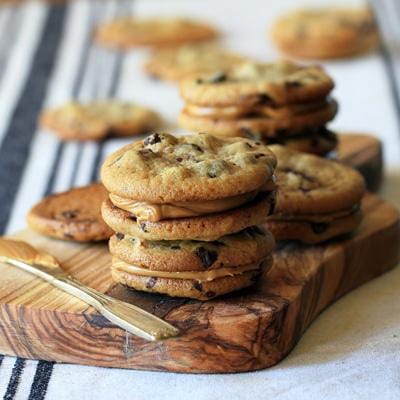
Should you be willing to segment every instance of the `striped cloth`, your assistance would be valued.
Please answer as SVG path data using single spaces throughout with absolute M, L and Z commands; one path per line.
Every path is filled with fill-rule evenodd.
M 13 232 L 24 227 L 24 217 L 28 209 L 43 196 L 96 180 L 99 167 L 105 155 L 128 141 L 115 139 L 99 143 L 63 143 L 37 126 L 37 116 L 44 107 L 60 104 L 72 98 L 86 100 L 113 97 L 134 100 L 157 109 L 173 123 L 182 103 L 173 85 L 154 81 L 143 74 L 140 68 L 147 52 L 140 50 L 124 54 L 97 47 L 92 40 L 92 28 L 100 21 L 128 13 L 195 15 L 221 27 L 227 34 L 224 40 L 229 47 L 266 60 L 277 58 L 277 53 L 266 37 L 266 27 L 281 12 L 296 5 L 295 0 L 265 3 L 261 0 L 204 0 L 200 2 L 193 0 L 77 0 L 61 6 L 32 2 L 19 6 L 0 6 L 0 233 Z M 211 399 L 229 396 L 234 399 L 259 398 L 268 394 L 277 398 L 309 398 L 313 395 L 317 398 L 400 398 L 399 379 L 390 374 L 390 365 L 398 371 L 399 357 L 393 354 L 390 360 L 383 346 L 378 354 L 370 354 L 377 367 L 365 372 L 380 378 L 383 385 L 367 386 L 364 374 L 353 380 L 353 362 L 359 355 L 350 351 L 338 355 L 339 361 L 313 359 L 302 351 L 306 337 L 293 354 L 277 368 L 259 373 L 224 376 L 190 376 L 149 373 L 64 365 L 0 356 L 0 394 L 6 399 L 61 399 L 82 398 L 89 399 L 168 398 L 185 399 L 189 397 Z M 335 94 L 343 108 L 332 127 L 372 132 L 380 135 L 385 144 L 385 159 L 391 170 L 400 167 L 400 76 L 399 60 L 394 56 L 400 36 L 400 3 L 396 0 L 377 1 L 373 3 L 378 19 L 382 24 L 385 43 L 378 54 L 346 62 L 330 62 L 325 65 L 339 85 Z M 352 385 L 352 392 L 343 392 L 343 385 Z M 318 372 L 320 379 L 307 385 Z M 350 307 L 356 308 L 358 303 L 350 303 Z M 349 356 L 351 368 L 346 367 Z M 399 323 L 393 329 L 400 330 Z M 329 323 L 325 330 L 330 331 Z

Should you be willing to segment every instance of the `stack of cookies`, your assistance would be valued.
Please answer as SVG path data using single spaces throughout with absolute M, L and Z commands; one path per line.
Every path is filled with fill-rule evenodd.
M 294 149 L 319 155 L 325 155 L 337 146 L 337 136 L 325 128 L 326 123 L 333 119 L 337 112 L 337 103 L 328 96 L 335 85 L 332 80 L 319 66 L 302 66 L 289 62 L 280 62 L 272 64 L 262 64 L 251 62 L 246 62 L 236 66 L 227 72 L 219 72 L 196 78 L 189 78 L 181 81 L 181 95 L 186 102 L 178 120 L 182 127 L 197 132 L 205 132 L 220 136 L 241 136 L 263 141 L 267 144 L 278 143 Z
M 219 138 L 206 134 L 179 137 L 155 133 L 144 140 L 127 145 L 107 158 L 101 169 L 102 181 L 110 193 L 109 199 L 104 202 L 102 208 L 103 219 L 116 233 L 110 240 L 110 251 L 112 255 L 112 276 L 115 281 L 138 290 L 206 300 L 251 285 L 260 275 L 271 267 L 274 240 L 270 232 L 260 226 L 273 211 L 275 186 L 273 180 L 273 174 L 276 163 L 275 157 L 264 144 L 247 139 Z

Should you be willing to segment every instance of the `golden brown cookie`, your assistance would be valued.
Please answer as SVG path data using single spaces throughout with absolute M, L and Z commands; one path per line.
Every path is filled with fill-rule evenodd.
M 176 278 L 180 275 L 174 274 L 172 278 L 165 275 L 172 273 L 165 272 L 160 276 L 154 276 L 155 271 L 150 271 L 150 275 L 138 275 L 138 269 L 133 267 L 117 258 L 113 258 L 112 267 L 112 276 L 113 280 L 129 287 L 142 291 L 160 293 L 175 297 L 186 297 L 201 300 L 209 300 L 218 296 L 247 287 L 255 283 L 263 273 L 268 271 L 272 265 L 272 258 L 270 257 L 252 266 L 247 271 L 240 267 L 236 267 L 237 271 L 233 268 L 221 271 L 224 276 L 209 280 L 207 277 L 207 272 L 193 272 L 189 275 L 185 275 L 184 279 Z M 219 269 L 208 272 L 213 273 Z
M 353 209 L 348 211 L 348 214 L 337 218 L 333 215 L 326 215 L 322 217 L 326 221 L 320 222 L 307 220 L 307 216 L 304 216 L 304 220 L 300 219 L 292 219 L 279 216 L 270 218 L 265 225 L 271 232 L 277 241 L 288 240 L 297 240 L 309 244 L 314 244 L 323 242 L 335 237 L 347 234 L 358 228 L 362 220 L 362 213 L 357 206 Z
M 306 129 L 321 126 L 334 118 L 337 112 L 337 103 L 333 100 L 328 100 L 325 105 L 318 109 L 302 114 L 287 115 L 283 117 L 259 116 L 255 111 L 253 116 L 251 115 L 239 118 L 221 118 L 201 116 L 194 116 L 189 113 L 187 108 L 184 108 L 180 114 L 178 123 L 183 127 L 193 132 L 207 132 L 216 136 L 231 137 L 243 136 L 243 130 L 248 130 L 255 131 L 266 137 L 276 137 L 281 136 L 283 130 L 292 134 L 302 132 Z
M 131 47 L 142 46 L 162 47 L 175 46 L 190 42 L 195 42 L 209 40 L 215 38 L 218 34 L 215 28 L 205 23 L 185 18 L 174 17 L 164 18 L 153 18 L 141 19 L 133 17 L 124 17 L 103 24 L 98 27 L 95 34 L 96 41 L 102 45 L 126 49 Z
M 180 83 L 180 92 L 183 99 L 188 103 L 199 106 L 212 107 L 222 107 L 235 105 L 242 106 L 282 105 L 295 104 L 323 99 L 330 93 L 334 85 L 332 80 L 320 66 L 304 66 L 285 61 L 271 64 L 264 64 L 249 62 L 236 66 L 226 73 L 215 73 L 196 78 L 183 79 Z
M 268 218 L 265 227 L 273 232 L 278 240 L 289 239 L 295 239 L 308 243 L 316 243 L 340 234 L 347 233 L 355 229 L 361 221 L 359 209 L 361 199 L 365 192 L 365 185 L 362 176 L 356 171 L 351 168 L 335 162 L 312 155 L 297 152 L 278 145 L 269 146 L 277 157 L 278 163 L 276 174 L 277 189 L 275 211 L 273 215 Z
M 235 65 L 243 61 L 244 57 L 227 51 L 213 44 L 206 43 L 204 44 L 187 44 L 176 48 L 166 49 L 162 49 L 154 52 L 144 66 L 145 71 L 152 76 L 161 79 L 177 81 L 190 76 L 210 73 L 215 70 L 220 71 L 228 71 Z
M 157 133 L 151 135 L 144 140 L 130 144 L 115 152 L 106 159 L 101 169 L 102 181 L 110 193 L 129 199 L 159 204 L 182 202 L 199 202 L 223 199 L 238 196 L 259 190 L 271 180 L 276 162 L 274 155 L 270 152 L 266 146 L 248 139 L 219 138 L 206 134 L 176 137 L 165 133 Z
M 296 11 L 281 17 L 275 24 L 272 31 L 272 35 L 275 42 L 281 50 L 290 55 L 302 58 L 337 58 L 353 56 L 365 52 L 374 48 L 378 45 L 379 37 L 372 13 L 367 8 L 328 8 L 326 9 L 309 9 Z
M 82 242 L 99 241 L 108 239 L 114 232 L 104 223 L 100 212 L 101 204 L 109 195 L 102 184 L 97 183 L 85 187 L 75 188 L 65 192 L 49 196 L 45 198 L 31 209 L 27 217 L 27 221 L 30 228 L 44 235 L 57 238 Z
M 264 143 L 268 145 L 279 144 L 296 151 L 322 156 L 326 155 L 337 148 L 338 143 L 338 139 L 336 134 L 323 127 L 309 132 L 307 130 L 303 133 L 292 135 L 281 135 L 274 138 L 269 138 L 258 135 Z M 256 138 L 252 132 L 248 130 L 247 134 L 252 137 Z
M 268 215 L 272 212 L 274 204 L 274 197 L 273 193 L 264 194 L 260 193 L 254 200 L 237 208 L 222 212 L 196 217 L 165 219 L 155 222 L 137 220 L 131 213 L 115 206 L 110 200 L 106 200 L 102 206 L 102 215 L 104 220 L 114 231 L 145 240 L 190 240 L 213 241 L 217 240 L 223 236 L 238 232 L 250 226 L 258 225 L 263 223 Z
M 226 267 L 235 267 L 253 263 L 265 258 L 271 254 L 274 246 L 273 236 L 267 231 L 257 226 L 252 226 L 236 234 L 225 236 L 211 242 L 189 240 L 183 241 L 149 241 L 118 233 L 111 237 L 109 242 L 110 252 L 124 262 L 141 267 L 145 267 L 151 270 L 175 272 L 180 271 L 206 271 Z
M 92 140 L 100 140 L 108 136 L 133 136 L 144 133 L 148 133 L 160 125 L 160 118 L 158 114 L 151 110 L 141 106 L 131 103 L 121 102 L 114 100 L 107 100 L 83 104 L 76 102 L 67 103 L 61 107 L 44 111 L 40 117 L 40 123 L 42 127 L 52 130 L 61 140 L 77 140 L 81 141 Z

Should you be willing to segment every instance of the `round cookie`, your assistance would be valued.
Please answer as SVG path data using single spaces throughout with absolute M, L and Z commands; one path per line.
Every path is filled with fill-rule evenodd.
M 52 130 L 61 140 L 76 140 L 80 141 L 95 140 L 100 140 L 110 135 L 117 136 L 132 136 L 148 132 L 154 129 L 160 125 L 160 118 L 158 114 L 147 108 L 131 103 L 120 102 L 115 100 L 109 100 L 83 104 L 75 102 L 68 103 L 60 107 L 54 109 L 46 110 L 40 115 L 40 123 L 42 127 Z
M 332 238 L 347 234 L 355 230 L 360 224 L 362 220 L 362 213 L 357 207 L 355 210 L 351 210 L 349 214 L 336 218 L 329 218 L 329 215 L 325 217 L 326 221 L 320 222 L 315 222 L 304 220 L 293 220 L 289 219 L 285 220 L 285 217 L 274 219 L 270 218 L 264 226 L 271 232 L 277 241 L 288 240 L 299 240 L 304 243 L 311 244 L 320 243 Z
M 321 126 L 333 119 L 337 112 L 337 104 L 334 100 L 330 100 L 325 107 L 309 113 L 292 115 L 281 119 L 257 116 L 234 119 L 216 118 L 192 116 L 184 108 L 179 117 L 179 125 L 191 131 L 197 132 L 201 131 L 224 137 L 233 137 L 242 136 L 242 130 L 249 130 L 259 132 L 264 136 L 269 137 L 275 137 L 279 135 L 284 131 L 292 133 L 300 132 L 309 127 Z
M 149 241 L 136 238 L 119 233 L 111 237 L 109 244 L 110 251 L 113 255 L 126 262 L 141 267 L 146 267 L 151 270 L 166 271 L 197 271 L 212 270 L 224 267 L 231 267 L 240 266 L 256 262 L 269 256 L 274 246 L 273 236 L 267 231 L 257 226 L 253 226 L 233 235 L 224 236 L 212 242 L 206 242 L 190 240 L 182 241 Z
M 108 157 L 101 168 L 101 178 L 107 189 L 112 193 L 125 198 L 160 204 L 179 202 L 206 201 L 231 197 L 258 190 L 271 180 L 275 166 L 276 161 L 274 156 L 264 144 L 247 139 L 218 138 L 207 134 L 177 137 L 164 133 L 155 133 L 144 140 L 130 144 L 117 151 Z
M 260 262 L 260 266 L 256 269 L 241 273 L 236 275 L 223 277 L 209 281 L 200 282 L 193 279 L 178 279 L 141 276 L 130 273 L 120 268 L 121 262 L 120 260 L 113 258 L 112 269 L 111 268 L 113 280 L 129 287 L 142 291 L 165 294 L 175 297 L 186 297 L 201 300 L 209 300 L 215 297 L 250 286 L 256 282 L 264 272 L 268 271 L 272 265 L 272 259 L 270 256 L 267 260 Z
M 261 138 L 267 145 L 278 144 L 282 145 L 290 149 L 301 152 L 322 156 L 327 154 L 336 149 L 338 143 L 338 139 L 336 134 L 324 128 L 317 129 L 317 131 L 294 135 L 286 136 L 280 136 L 273 138 Z
M 114 232 L 104 222 L 100 214 L 101 204 L 109 195 L 102 184 L 97 183 L 85 187 L 75 188 L 65 192 L 49 196 L 45 198 L 32 208 L 27 216 L 27 221 L 30 228 L 44 235 L 57 238 L 82 242 L 99 241 L 108 239 Z
M 204 44 L 188 44 L 177 48 L 167 49 L 162 49 L 154 52 L 144 66 L 145 71 L 152 76 L 157 78 L 178 81 L 184 78 L 194 75 L 198 75 L 210 73 L 214 71 L 229 71 L 233 66 L 244 60 L 244 57 L 227 51 L 217 46 L 206 43 Z
M 365 192 L 365 185 L 363 177 L 355 170 L 342 164 L 312 155 L 294 151 L 279 145 L 273 145 L 269 147 L 276 155 L 278 162 L 275 174 L 278 187 L 276 197 L 275 214 L 290 215 L 315 215 L 335 213 L 351 209 L 354 205 L 359 203 Z
M 284 105 L 309 101 L 313 101 L 325 98 L 334 87 L 333 81 L 320 66 L 303 66 L 285 61 L 271 64 L 264 64 L 249 62 L 234 67 L 227 73 L 216 73 L 198 78 L 190 78 L 180 81 L 180 94 L 186 102 L 200 106 L 213 106 L 218 107 L 237 105 L 245 106 L 266 105 Z
M 109 199 L 104 201 L 102 207 L 102 216 L 104 220 L 115 232 L 119 232 L 137 238 L 154 241 L 159 240 L 190 240 L 213 241 L 217 240 L 223 236 L 238 232 L 250 226 L 262 224 L 266 219 L 268 215 L 272 213 L 274 205 L 274 193 L 265 194 L 261 193 L 255 200 L 240 207 L 223 212 L 197 217 L 179 218 L 162 220 L 158 222 L 143 221 L 139 222 L 128 212 L 114 206 Z
M 195 42 L 209 40 L 214 38 L 218 35 L 216 29 L 205 23 L 185 18 L 174 17 L 141 19 L 133 17 L 124 17 L 103 24 L 98 27 L 95 34 L 95 38 L 98 43 L 107 46 L 125 49 L 138 46 L 147 46 L 160 47 L 175 46 L 190 42 Z
M 296 11 L 281 17 L 275 24 L 272 31 L 272 35 L 275 42 L 282 51 L 296 57 L 305 58 L 337 58 L 353 56 L 375 48 L 379 42 L 379 37 L 372 13 L 367 8 L 329 8 L 325 9 L 308 9 Z

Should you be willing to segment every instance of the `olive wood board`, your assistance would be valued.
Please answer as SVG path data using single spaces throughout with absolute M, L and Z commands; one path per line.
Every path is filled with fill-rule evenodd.
M 376 137 L 368 134 L 350 133 L 337 135 L 339 139 L 338 148 L 336 153 L 336 157 L 339 161 L 356 169 L 364 176 L 366 183 L 367 189 L 372 192 L 376 192 L 379 188 L 383 179 L 383 150 L 381 141 Z
M 106 244 L 79 244 L 49 239 L 27 230 L 15 236 L 58 257 L 66 271 L 86 284 L 102 292 L 139 306 L 165 319 L 180 329 L 181 333 L 179 337 L 157 342 L 150 342 L 136 337 L 111 324 L 91 307 L 41 280 L 12 266 L 1 264 L 0 293 L 0 353 L 28 358 L 89 365 L 150 370 L 198 373 L 220 373 L 256 370 L 270 367 L 284 358 L 299 340 L 307 328 L 323 309 L 348 292 L 395 266 L 399 259 L 400 226 L 398 213 L 395 208 L 374 195 L 366 195 L 362 205 L 365 215 L 362 225 L 353 236 L 336 240 L 324 245 L 307 246 L 292 242 L 279 245 L 274 254 L 274 267 L 253 287 L 206 302 L 136 292 L 112 282 L 109 271 L 110 259 Z

